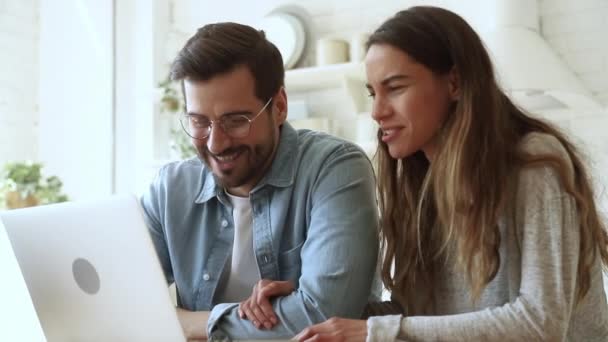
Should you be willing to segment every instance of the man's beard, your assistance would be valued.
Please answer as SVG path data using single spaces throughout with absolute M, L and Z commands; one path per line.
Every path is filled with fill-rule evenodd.
M 247 157 L 244 170 L 242 170 L 238 167 L 227 171 L 216 171 L 208 160 L 215 158 L 208 150 L 203 151 L 197 151 L 198 157 L 212 172 L 215 180 L 217 184 L 225 188 L 233 188 L 242 186 L 256 178 L 260 179 L 264 176 L 259 174 L 269 171 L 266 168 L 274 149 L 274 137 L 271 137 L 269 144 L 263 145 L 261 144 L 253 146 L 242 145 L 230 148 L 221 153 L 220 155 L 231 154 L 236 152 L 241 154 L 237 158 Z M 219 176 L 216 172 L 220 172 Z M 240 172 L 242 174 L 234 174 Z

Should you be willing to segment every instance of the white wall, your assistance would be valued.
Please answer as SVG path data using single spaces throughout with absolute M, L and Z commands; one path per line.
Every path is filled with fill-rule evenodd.
M 608 105 L 608 46 L 607 42 L 608 28 L 608 0 L 540 0 L 540 7 L 542 15 L 541 24 L 543 35 L 563 59 L 574 71 L 593 93 L 597 99 L 601 100 L 605 106 Z
M 608 104 L 608 45 L 605 38 L 608 31 L 608 0 L 539 0 L 541 34 L 604 108 L 593 113 L 559 113 L 560 126 L 566 128 L 577 139 L 592 162 L 602 209 L 608 213 L 608 196 L 604 190 L 608 184 L 608 176 L 605 171 L 608 167 L 608 113 L 605 108 Z M 298 67 L 314 65 L 315 48 L 314 43 L 317 39 L 330 36 L 348 40 L 358 32 L 371 32 L 384 20 L 399 10 L 415 5 L 423 4 L 443 6 L 464 16 L 476 29 L 481 30 L 491 24 L 475 13 L 483 13 L 491 6 L 490 2 L 448 0 L 408 1 L 389 0 L 375 1 L 360 0 L 344 1 L 310 0 L 297 3 L 309 28 L 310 39 L 305 49 L 305 55 Z M 264 15 L 277 7 L 293 7 L 296 2 L 287 0 L 268 0 L 252 2 L 232 1 L 217 2 L 208 0 L 174 0 L 171 21 L 173 35 L 167 44 L 168 58 L 173 57 L 185 40 L 197 28 L 208 22 L 233 20 L 253 25 Z M 291 98 L 305 99 L 314 116 L 333 116 L 344 120 L 357 113 L 344 113 L 349 104 L 341 101 L 340 91 L 336 89 L 329 91 L 316 91 L 304 94 L 291 94 Z
M 38 58 L 39 20 L 38 0 L 18 1 L 0 1 L 0 167 L 7 161 L 33 159 L 37 159 L 38 77 Z
M 64 182 L 65 190 L 72 199 L 82 199 L 111 194 L 113 186 L 113 49 L 112 43 L 113 17 L 112 1 L 98 0 L 80 0 L 62 1 L 42 0 L 40 8 L 40 78 L 39 87 L 40 103 L 39 158 L 46 166 L 47 173 L 59 175 Z
M 362 0 L 340 1 L 311 0 L 304 2 L 298 2 L 287 0 L 265 0 L 253 2 L 233 1 L 218 2 L 207 0 L 172 0 L 171 21 L 173 36 L 168 37 L 167 49 L 168 61 L 172 58 L 188 37 L 199 27 L 208 22 L 233 20 L 255 25 L 263 15 L 278 7 L 299 7 L 309 29 L 309 39 L 303 60 L 299 63 L 298 67 L 314 65 L 315 46 L 314 42 L 320 38 L 328 36 L 349 39 L 356 32 L 370 32 L 384 20 L 399 10 L 415 5 L 425 4 L 443 6 L 463 15 L 476 29 L 481 30 L 492 24 L 486 21 L 493 16 L 475 15 L 492 9 L 491 2 L 447 0 L 412 0 L 406 1 L 390 0 L 372 1 Z M 586 86 L 604 105 L 608 105 L 608 47 L 605 41 L 605 36 L 608 31 L 608 0 L 538 0 L 542 34 Z
M 304 10 L 311 37 L 300 66 L 314 65 L 314 40 L 328 36 L 349 39 L 354 33 L 373 30 L 379 23 L 398 10 L 417 4 L 443 5 L 452 9 L 465 4 L 465 11 L 481 3 L 450 0 L 412 1 L 387 0 L 375 1 L 362 0 L 340 1 L 312 0 L 298 2 L 287 0 L 235 1 L 185 0 L 117 1 L 117 60 L 116 117 L 112 117 L 112 3 L 99 0 L 69 0 L 57 2 L 46 0 L 0 1 L 0 164 L 9 159 L 40 159 L 48 164 L 47 173 L 58 173 L 65 180 L 67 193 L 76 199 L 116 191 L 141 191 L 149 181 L 159 160 L 167 159 L 166 125 L 174 118 L 158 116 L 153 88 L 166 72 L 168 64 L 194 30 L 209 21 L 231 20 L 254 24 L 266 13 L 277 7 L 299 7 Z M 604 106 L 608 104 L 608 46 L 604 41 L 608 19 L 608 0 L 540 0 L 541 26 L 543 35 L 595 96 Z M 597 113 L 586 113 L 584 119 L 573 119 L 565 124 L 590 147 L 599 170 L 608 168 L 608 140 L 603 130 L 607 114 L 605 110 Z M 343 110 L 350 107 L 339 100 L 341 93 L 337 89 L 327 92 L 313 92 L 291 96 L 308 100 L 314 115 L 354 115 Z M 607 176 L 598 172 L 598 179 L 608 185 Z M 112 165 L 117 178 L 112 182 Z M 38 128 L 38 102 L 41 114 Z M 115 120 L 116 130 L 111 129 Z
M 592 93 L 596 99 L 602 103 L 604 107 L 608 107 L 608 45 L 605 40 L 608 33 L 608 0 L 583 0 L 579 1 L 565 0 L 540 0 L 541 15 L 541 27 L 543 35 L 549 43 Z M 608 109 L 569 120 L 568 125 L 572 133 L 581 139 L 586 149 L 595 172 L 596 187 L 603 211 L 608 215 L 608 175 L 606 171 L 608 167 Z
M 142 193 L 149 185 L 162 161 L 167 159 L 166 136 L 168 132 L 165 117 L 158 115 L 158 95 L 155 88 L 159 81 L 163 79 L 167 70 L 166 48 L 170 9 L 168 0 L 136 0 L 116 2 L 116 14 L 116 88 L 116 178 L 115 191 L 121 193 Z

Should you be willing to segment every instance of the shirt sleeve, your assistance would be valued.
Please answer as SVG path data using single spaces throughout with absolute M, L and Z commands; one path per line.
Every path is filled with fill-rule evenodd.
M 209 335 L 226 335 L 233 339 L 264 339 L 291 338 L 306 327 L 323 321 L 334 316 L 356 318 L 360 317 L 370 295 L 378 253 L 378 218 L 373 170 L 369 161 L 362 151 L 353 146 L 348 146 L 333 153 L 324 164 L 312 187 L 310 221 L 307 237 L 301 248 L 301 274 L 297 290 L 288 296 L 275 298 L 272 302 L 274 311 L 279 319 L 279 323 L 270 330 L 259 330 L 249 321 L 238 318 L 237 304 L 221 304 L 213 307 L 207 327 Z
M 469 313 L 441 316 L 420 316 L 406 317 L 398 321 L 390 317 L 380 317 L 367 323 L 369 333 L 382 329 L 392 330 L 399 324 L 398 338 L 413 341 L 561 341 L 565 339 L 575 297 L 577 270 L 579 255 L 579 233 L 576 207 L 573 198 L 564 191 L 556 172 L 549 168 L 536 168 L 522 171 L 518 191 L 516 217 L 517 230 L 521 232 L 521 254 L 522 268 L 520 292 L 515 300 L 502 306 L 489 308 Z
M 161 202 L 164 197 L 162 194 L 165 190 L 163 178 L 165 168 L 163 166 L 157 176 L 150 186 L 148 191 L 141 197 L 140 202 L 142 208 L 144 219 L 147 225 L 151 239 L 160 262 L 166 280 L 168 284 L 174 281 L 170 258 L 165 236 L 165 232 L 163 228 L 161 215 L 163 206 Z

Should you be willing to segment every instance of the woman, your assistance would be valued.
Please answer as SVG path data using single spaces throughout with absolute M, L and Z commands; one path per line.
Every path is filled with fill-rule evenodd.
M 366 321 L 334 318 L 304 330 L 296 339 L 339 340 L 478 341 L 534 341 L 539 340 L 608 341 L 608 308 L 602 282 L 602 265 L 608 263 L 608 237 L 597 212 L 588 174 L 574 146 L 552 125 L 531 117 L 515 106 L 497 85 L 489 56 L 478 36 L 462 18 L 447 10 L 431 7 L 415 7 L 398 13 L 379 27 L 370 37 L 365 63 L 370 94 L 374 99 L 372 116 L 379 123 L 378 176 L 384 254 L 382 277 L 385 285 L 391 292 L 392 303 L 370 305 L 370 312 L 384 314 L 392 311 L 393 315 L 371 317 Z

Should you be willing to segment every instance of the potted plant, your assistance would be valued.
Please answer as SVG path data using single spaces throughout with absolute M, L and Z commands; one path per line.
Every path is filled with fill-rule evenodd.
M 41 163 L 25 162 L 12 162 L 5 165 L 0 175 L 0 207 L 4 207 L 10 209 L 26 207 L 67 201 L 68 197 L 62 193 L 62 188 L 63 184 L 57 176 L 43 177 L 42 172 L 43 165 Z
M 169 114 L 174 116 L 178 115 L 184 107 L 184 101 L 181 93 L 178 89 L 177 83 L 172 81 L 168 77 L 157 85 L 161 93 L 160 102 L 160 109 L 161 113 Z M 196 151 L 187 135 L 186 135 L 179 126 L 177 129 L 173 128 L 170 129 L 170 147 L 181 159 L 186 159 L 196 155 Z

